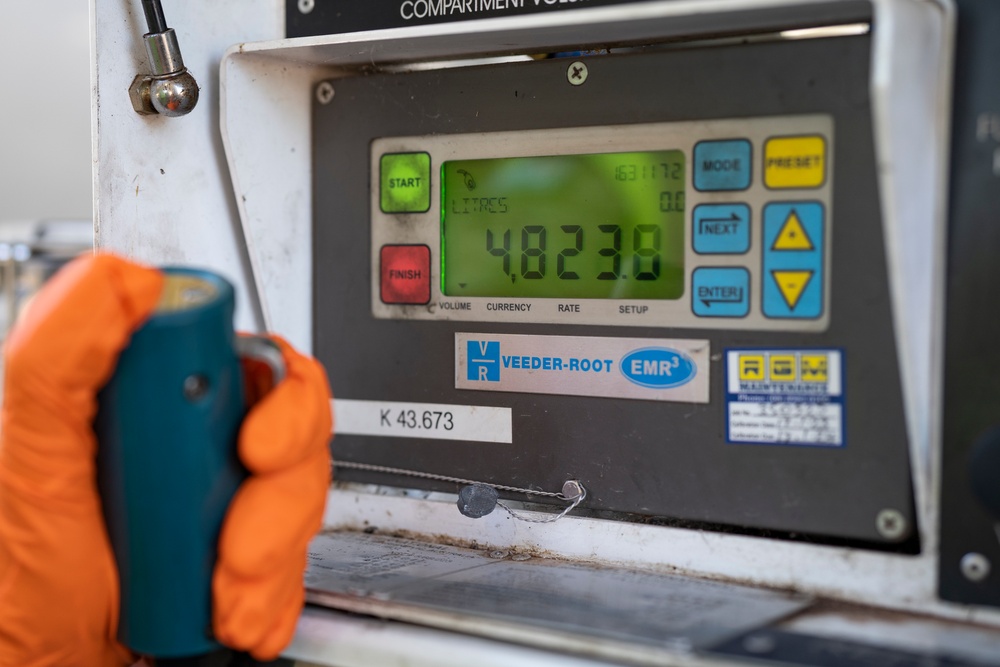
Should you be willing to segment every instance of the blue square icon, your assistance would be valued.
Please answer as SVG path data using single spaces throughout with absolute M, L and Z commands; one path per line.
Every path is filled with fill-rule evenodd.
M 467 344 L 467 380 L 472 381 L 500 382 L 500 343 L 496 341 L 475 341 L 469 340 Z

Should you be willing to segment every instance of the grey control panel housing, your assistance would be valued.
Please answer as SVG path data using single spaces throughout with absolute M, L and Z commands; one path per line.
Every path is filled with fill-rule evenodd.
M 783 116 L 767 118 L 729 119 L 464 134 L 442 134 L 417 137 L 384 137 L 371 142 L 371 280 L 372 312 L 377 318 L 634 326 L 821 331 L 829 324 L 829 310 L 822 306 L 829 301 L 830 234 L 835 215 L 831 205 L 832 180 L 824 173 L 832 167 L 832 124 L 829 116 Z M 442 294 L 441 275 L 442 202 L 438 174 L 444 161 L 634 151 L 678 148 L 684 153 L 686 168 L 685 293 L 677 300 L 467 297 Z M 802 317 L 777 303 L 783 317 L 769 316 L 762 303 L 767 286 L 772 299 L 779 298 L 764 251 L 763 215 L 769 205 L 793 211 L 796 204 L 817 211 L 824 236 L 807 241 L 816 255 L 816 274 L 809 279 L 816 307 Z M 381 156 L 418 153 L 429 156 L 430 204 L 426 211 L 395 213 L 383 211 L 380 204 Z M 429 298 L 413 304 L 385 303 L 381 293 L 381 253 L 383 246 L 423 244 L 429 248 Z M 767 159 L 765 146 L 778 141 L 814 140 L 824 146 L 815 188 L 768 188 L 764 181 Z M 699 189 L 695 174 L 717 175 L 702 165 L 739 161 L 741 157 L 700 156 L 699 146 L 745 145 L 748 158 L 740 166 L 748 184 Z M 731 251 L 698 246 L 703 237 L 707 244 L 721 237 L 708 235 L 714 221 L 730 219 L 745 232 L 748 244 Z M 727 293 L 716 302 L 711 270 L 746 272 L 746 288 L 737 285 L 738 296 Z M 729 315 L 713 312 L 732 297 Z
M 567 83 L 567 61 L 558 59 L 407 72 L 378 73 L 336 80 L 333 102 L 314 106 L 314 350 L 329 371 L 334 395 L 343 399 L 509 407 L 512 417 L 512 442 L 500 444 L 339 433 L 332 444 L 335 458 L 530 488 L 559 490 L 566 479 L 579 479 L 589 492 L 582 509 L 608 518 L 696 523 L 726 529 L 761 531 L 893 549 L 918 550 L 910 466 L 877 182 L 869 90 L 870 39 L 864 36 L 648 50 L 586 58 L 590 76 L 582 86 Z M 780 130 L 782 118 L 828 137 L 830 179 L 818 196 L 829 212 L 825 249 L 823 318 L 772 322 L 761 317 L 725 324 L 687 312 L 679 321 L 621 322 L 599 318 L 572 321 L 471 318 L 462 321 L 425 313 L 415 305 L 383 305 L 377 292 L 379 243 L 394 243 L 386 230 L 411 224 L 414 235 L 421 222 L 373 214 L 377 154 L 398 147 L 445 144 L 449 138 L 504 133 L 571 135 L 584 129 L 633 125 L 639 134 L 649 128 L 744 124 L 740 137 Z M 507 391 L 472 391 L 456 388 L 456 334 L 509 336 L 676 339 L 707 341 L 708 402 L 699 404 Z M 839 360 L 843 437 L 833 446 L 733 443 L 727 434 L 732 423 L 727 360 L 738 350 L 825 352 Z M 455 492 L 456 485 L 399 475 L 342 470 L 341 480 Z M 878 530 L 877 516 L 889 508 L 902 517 L 905 530 L 890 536 Z M 762 273 L 759 254 L 746 261 Z M 816 193 L 774 196 L 817 199 Z

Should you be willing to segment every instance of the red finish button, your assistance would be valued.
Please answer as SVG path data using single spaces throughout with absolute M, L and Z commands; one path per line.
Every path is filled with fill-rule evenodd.
M 387 304 L 427 304 L 430 300 L 430 248 L 425 245 L 386 245 L 381 248 L 381 300 Z

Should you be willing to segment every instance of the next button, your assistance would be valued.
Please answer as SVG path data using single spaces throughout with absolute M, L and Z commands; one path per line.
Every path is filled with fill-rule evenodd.
M 736 140 L 702 141 L 695 145 L 693 175 L 695 188 L 700 191 L 733 191 L 746 190 L 751 185 L 752 159 L 750 141 L 743 139 Z
M 695 252 L 702 254 L 716 253 L 721 254 L 744 254 L 750 249 L 750 208 L 747 204 L 738 203 L 736 204 L 702 204 L 695 207 L 692 217 L 693 227 L 692 239 Z

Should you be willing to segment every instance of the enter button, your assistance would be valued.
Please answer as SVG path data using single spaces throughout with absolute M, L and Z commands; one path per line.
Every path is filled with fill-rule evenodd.
M 695 268 L 692 281 L 692 310 L 699 317 L 745 317 L 749 312 L 749 296 L 750 278 L 748 269 L 737 267 L 706 268 Z

